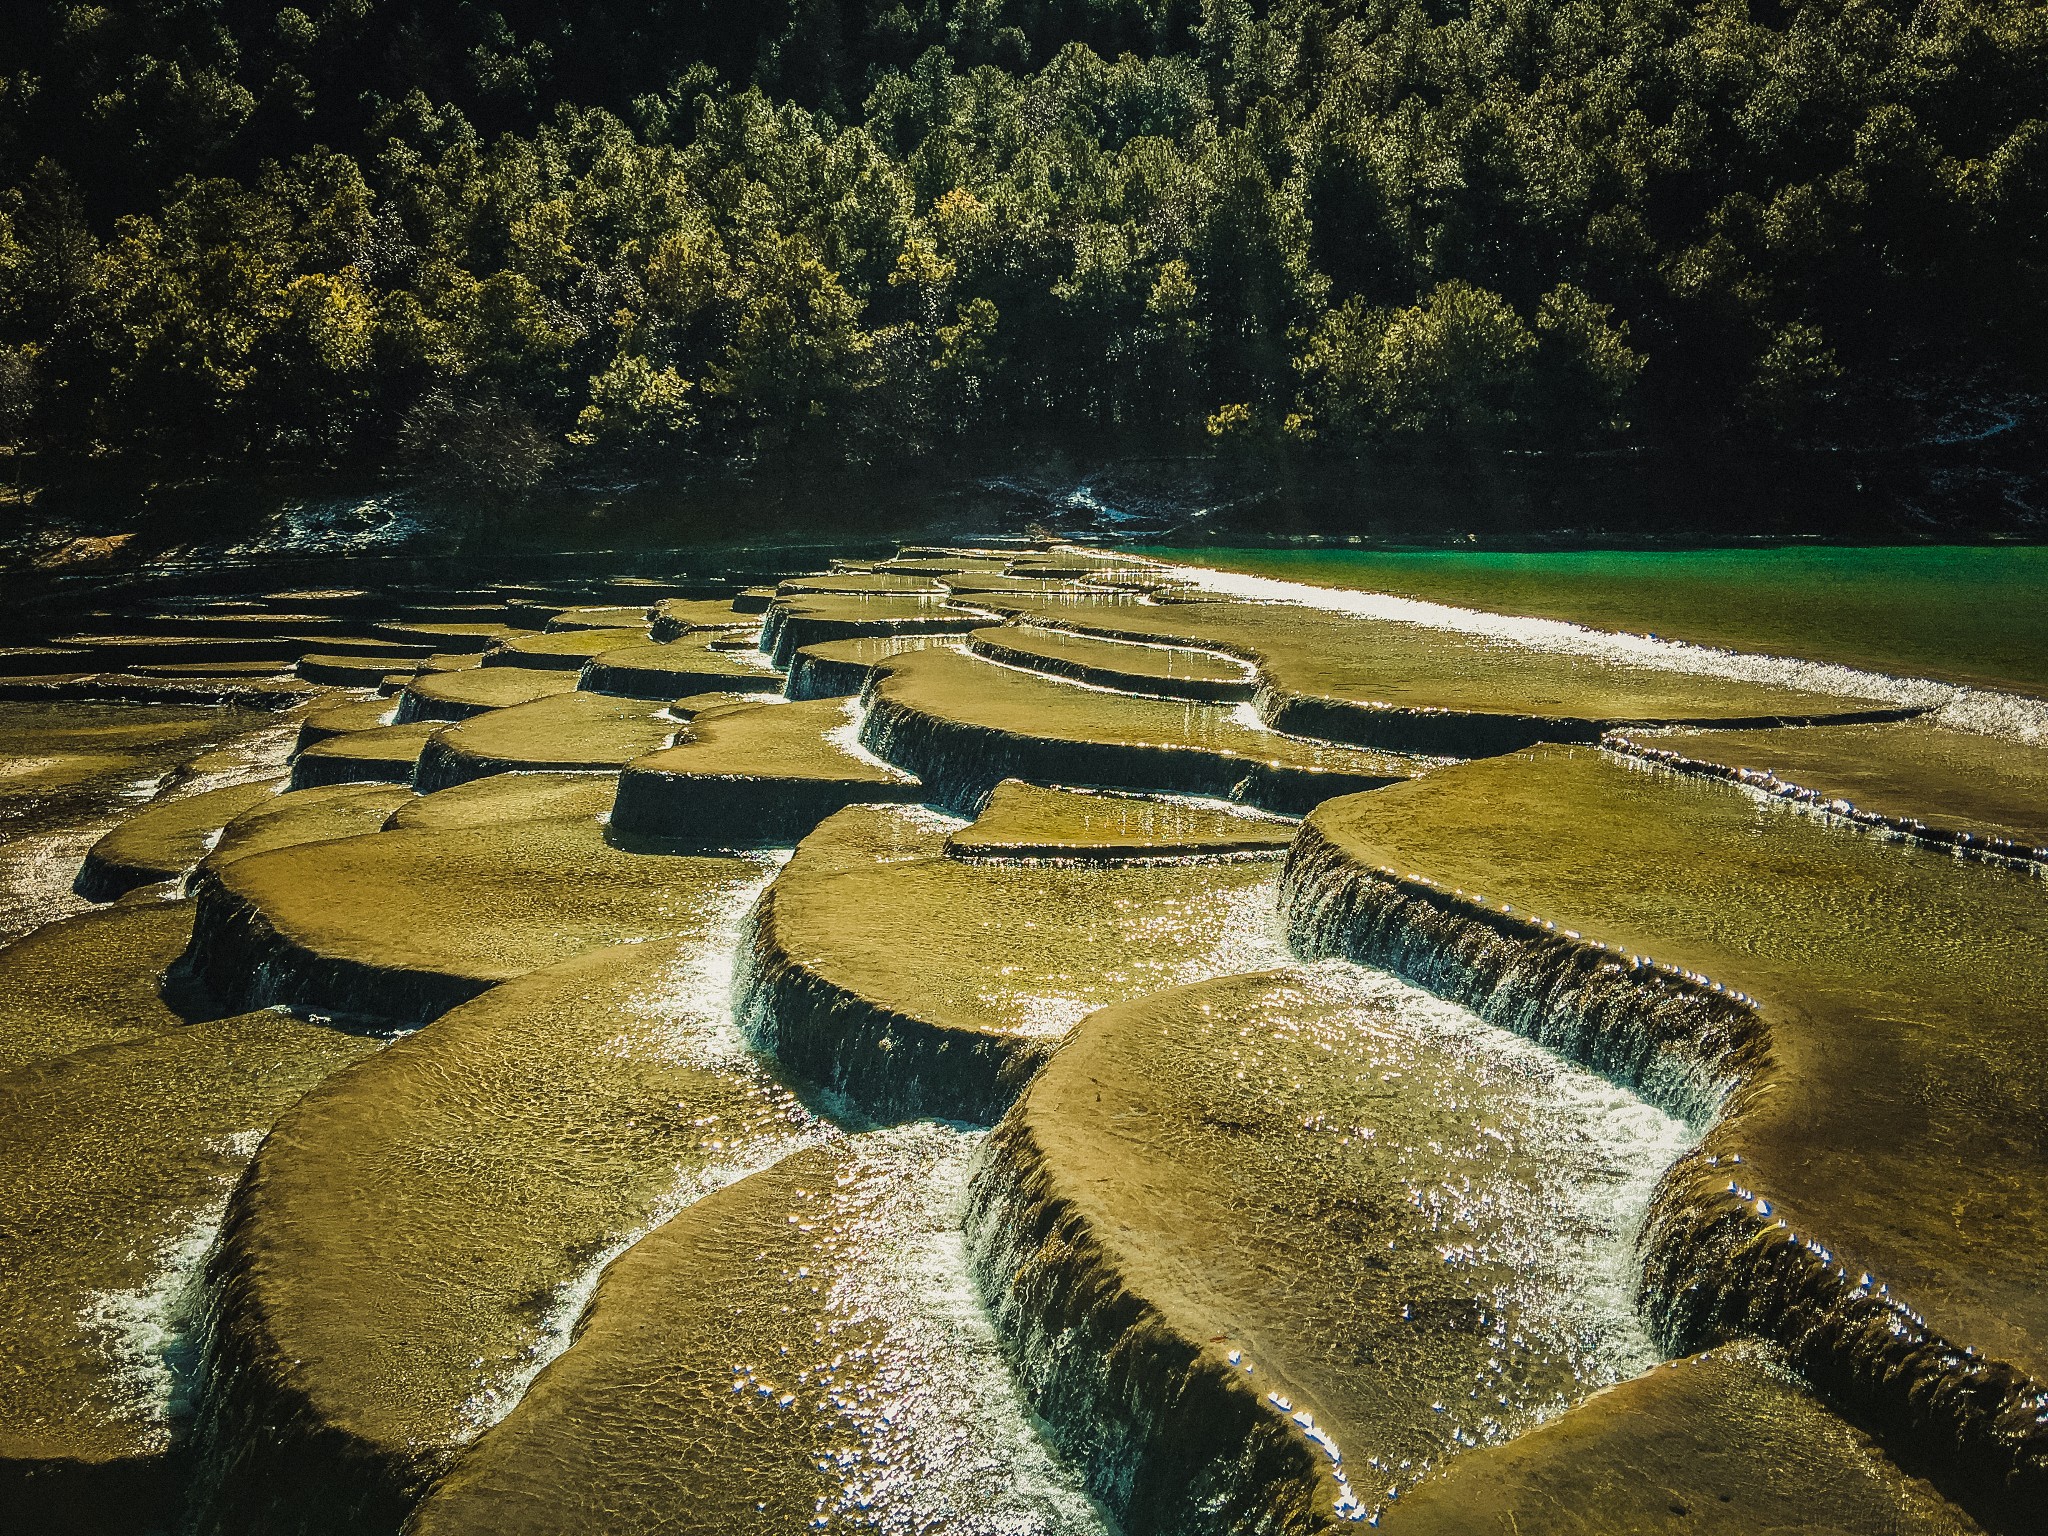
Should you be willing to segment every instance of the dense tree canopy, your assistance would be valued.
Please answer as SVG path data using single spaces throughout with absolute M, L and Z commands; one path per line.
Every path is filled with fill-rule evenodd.
M 999 0 L 515 0 L 430 6 L 407 0 L 308 0 L 312 10 L 225 0 L 33 5 L 0 80 L 0 439 L 48 452 L 376 463 L 402 457 L 510 485 L 577 468 L 811 453 L 877 458 L 1039 434 L 1254 443 L 1314 455 L 1403 440 L 1553 447 L 1717 434 L 1876 441 L 1931 433 L 1944 395 L 2040 387 L 2048 323 L 2048 7 L 2001 0 Z

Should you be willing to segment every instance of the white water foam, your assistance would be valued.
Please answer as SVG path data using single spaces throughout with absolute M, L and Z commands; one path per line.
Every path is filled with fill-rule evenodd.
M 1492 1309 L 1499 1353 L 1464 1396 L 1438 1402 L 1456 1450 L 1507 1440 L 1570 1408 L 1585 1393 L 1635 1377 L 1665 1358 L 1637 1307 L 1640 1233 L 1658 1180 L 1696 1140 L 1690 1126 L 1561 1055 L 1386 973 L 1338 960 L 1305 966 L 1317 991 L 1354 1009 L 1390 1082 L 1448 1059 L 1462 1063 L 1458 1076 L 1477 1098 L 1442 1104 L 1447 1111 L 1470 1113 L 1478 1140 L 1522 1144 L 1532 1176 L 1526 1184 L 1486 1184 L 1452 1166 L 1430 1173 L 1426 1158 L 1412 1174 L 1411 1202 L 1432 1216 L 1444 1264 L 1515 1275 Z M 1379 1513 L 1429 1470 L 1429 1463 L 1339 1445 L 1283 1397 L 1267 1393 L 1268 1409 L 1290 1418 L 1327 1454 L 1345 1494 L 1339 1513 L 1377 1525 Z M 1522 1342 L 1540 1343 L 1546 1352 L 1567 1356 L 1581 1393 L 1517 1402 L 1502 1364 Z M 1446 1127 L 1444 1148 L 1458 1147 L 1458 1131 Z M 1232 1360 L 1251 1372 L 1258 1364 L 1246 1355 Z M 1512 1338 L 1500 1318 L 1513 1311 Z
M 2035 745 L 2048 744 L 2048 700 L 1926 679 L 1896 676 L 1839 664 L 1702 646 L 1656 636 L 1601 630 L 1565 621 L 1494 613 L 1377 592 L 1345 590 L 1193 566 L 1166 565 L 1161 571 L 1195 590 L 1254 601 L 1285 603 L 1360 617 L 1472 635 L 1556 653 L 1587 656 L 1667 671 L 1876 700 L 1901 707 L 1931 709 L 1930 719 L 1947 728 Z
M 213 1148 L 227 1168 L 208 1190 L 200 1204 L 188 1210 L 172 1231 L 150 1251 L 143 1281 L 133 1289 L 92 1293 L 86 1300 L 79 1319 L 109 1362 L 126 1407 L 148 1442 L 160 1450 L 172 1443 L 193 1411 L 199 1328 L 204 1310 L 203 1268 L 220 1229 L 239 1171 L 255 1153 L 264 1133 L 253 1130 L 223 1139 Z
M 808 1118 L 785 1134 L 731 1148 L 737 1155 L 728 1161 L 680 1175 L 639 1225 L 605 1247 L 574 1277 L 555 1288 L 543 1308 L 536 1337 L 513 1368 L 482 1383 L 463 1405 L 459 1419 L 470 1437 L 481 1433 L 511 1413 L 540 1371 L 570 1347 L 578 1325 L 609 1265 L 684 1208 L 796 1151 L 839 1134 L 826 1121 Z M 761 1063 L 742 1037 L 734 1019 L 733 994 L 737 951 L 746 916 L 790 855 L 785 851 L 743 855 L 762 867 L 760 876 L 724 896 L 703 942 L 661 986 L 632 1000 L 631 1008 L 662 1026 L 652 1051 L 675 1061 L 750 1076 L 764 1075 Z M 645 1027 L 610 1043 L 617 1053 L 644 1059 L 651 1051 Z
M 1285 920 L 1278 904 L 1278 876 L 1226 892 L 1217 898 L 1225 917 L 1216 942 L 1203 949 L 1190 948 L 1177 963 L 1144 989 L 1149 991 L 1197 983 L 1218 977 L 1248 974 L 1299 964 L 1288 947 Z M 1037 1039 L 1063 1039 L 1090 1014 L 1105 1006 L 1100 996 L 1049 992 L 1009 999 L 1007 1005 L 1020 1011 L 1013 1024 L 1017 1035 Z
M 925 1121 L 864 1134 L 851 1143 L 860 1156 L 840 1181 L 852 1260 L 842 1266 L 826 1300 L 835 1318 L 876 1325 L 881 1332 L 859 1390 L 840 1395 L 830 1380 L 819 1383 L 857 1428 L 857 1443 L 839 1456 L 836 1491 L 819 1508 L 818 1527 L 846 1522 L 890 1536 L 920 1536 L 939 1529 L 965 1536 L 1109 1536 L 1115 1527 L 1083 1488 L 1079 1474 L 1048 1443 L 1043 1425 L 1024 1401 L 972 1276 L 963 1229 L 969 1167 L 985 1134 Z
M 897 781 L 909 782 L 914 776 L 873 752 L 860 740 L 866 711 L 858 696 L 846 700 L 843 709 L 846 722 L 825 732 L 825 740 L 844 753 L 869 766 L 883 770 Z
M 0 842 L 0 942 L 9 942 L 57 919 L 80 912 L 93 905 L 72 890 L 72 883 L 90 847 L 117 823 L 117 817 L 46 832 L 28 833 Z
M 101 802 L 102 812 L 68 824 L 6 836 L 6 822 L 0 822 L 0 943 L 9 942 L 59 918 L 73 915 L 97 904 L 75 894 L 73 883 L 88 851 L 104 835 L 157 795 L 170 775 L 154 771 L 119 785 Z M 28 821 L 36 808 L 31 806 L 14 819 Z
M 158 798 L 181 799 L 218 788 L 225 788 L 288 772 L 299 729 L 296 719 L 262 727 L 230 740 L 200 756 L 233 753 L 235 757 L 214 768 L 177 777 Z

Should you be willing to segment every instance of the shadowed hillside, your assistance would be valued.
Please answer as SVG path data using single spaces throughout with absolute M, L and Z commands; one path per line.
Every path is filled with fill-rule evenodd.
M 26 6 L 0 89 L 0 439 L 52 466 L 110 453 L 144 461 L 405 467 L 511 490 L 566 475 L 658 473 L 688 463 L 990 454 L 1032 441 L 1238 447 L 1310 458 L 1411 445 L 1499 450 L 1692 445 L 1878 447 L 2031 441 L 2048 315 L 2048 20 L 2015 0 L 1715 1 L 1205 0 L 837 0 L 731 6 L 684 0 L 437 6 L 358 0 L 278 10 L 234 0 Z

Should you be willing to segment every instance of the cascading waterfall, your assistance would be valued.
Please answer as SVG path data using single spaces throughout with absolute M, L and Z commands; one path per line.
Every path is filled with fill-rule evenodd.
M 1290 939 L 1305 956 L 1333 955 L 1384 968 L 1635 1089 L 1707 1133 L 1702 1144 L 1665 1173 L 1644 1223 L 1642 1303 L 1660 1336 L 1675 1354 L 1758 1333 L 1783 1345 L 1798 1368 L 1836 1404 L 1896 1445 L 1914 1447 L 1953 1489 L 1980 1491 L 2021 1508 L 2048 1495 L 2048 1392 L 2026 1375 L 1942 1339 L 1871 1274 L 1850 1274 L 1822 1239 L 1796 1232 L 1744 1180 L 1741 1156 L 1721 1146 L 1722 1133 L 1742 1115 L 1748 1082 L 1769 1058 L 1769 1032 L 1752 1004 L 1703 977 L 1682 973 L 1393 872 L 1362 867 L 1309 822 L 1297 837 L 1282 876 Z
M 1310 821 L 1298 833 L 1283 871 L 1282 898 L 1291 944 L 1305 957 L 1337 956 L 1387 970 L 1628 1086 L 1694 1126 L 1704 1128 L 1722 1109 L 1731 1091 L 1766 1047 L 1764 1028 L 1752 1009 L 1708 984 L 1676 975 L 1641 959 L 1477 905 L 1420 881 L 1360 868 Z
M 1893 1295 L 1886 1281 L 1918 1294 L 1939 1328 L 2037 1360 L 2039 1256 L 2018 1236 L 2038 1214 L 2025 1119 L 2008 1106 L 2039 1106 L 2030 1022 L 2032 910 L 1957 896 L 1943 931 L 1999 936 L 2005 961 L 1928 973 L 1915 1096 L 1893 1093 L 1873 1046 L 1860 1100 L 1828 1080 L 1805 1097 L 1788 1064 L 1812 1066 L 1782 1003 L 1814 974 L 1814 951 L 1857 892 L 1808 848 L 1745 867 L 1743 823 L 1688 887 L 1683 829 L 1636 858 L 1628 847 L 1595 880 L 1550 838 L 1523 843 L 1555 851 L 1562 907 L 1606 932 L 1676 934 L 1714 970 L 1756 956 L 1757 934 L 1787 940 L 1770 965 L 1722 977 L 1756 989 L 1768 1007 L 1710 978 L 1611 946 L 1448 886 L 1451 878 L 1495 889 L 1506 844 L 1538 807 L 1568 803 L 1504 779 L 1434 802 L 1409 790 L 1380 803 L 1379 835 L 1348 841 L 1336 807 L 1298 828 L 1281 874 L 1221 835 L 986 803 L 1024 790 L 1101 804 L 1105 788 L 1303 813 L 1332 796 L 1387 783 L 1419 766 L 1395 754 L 1504 755 L 1533 742 L 1591 741 L 1612 695 L 1570 682 L 1437 686 L 1387 649 L 1386 629 L 1282 633 L 1268 648 L 1281 678 L 1350 698 L 1289 691 L 1243 650 L 1259 622 L 1218 623 L 1234 639 L 1201 644 L 1245 668 L 1215 696 L 1144 686 L 1152 674 L 1085 646 L 966 646 L 951 623 L 1115 636 L 1156 652 L 1175 614 L 1097 604 L 1076 585 L 1087 561 L 1009 560 L 1021 569 L 980 598 L 895 589 L 862 568 L 875 598 L 799 591 L 722 606 L 649 581 L 580 596 L 633 599 L 581 617 L 613 634 L 646 611 L 649 634 L 722 655 L 753 646 L 741 684 L 783 678 L 774 710 L 715 707 L 708 699 L 663 717 L 657 746 L 573 816 L 528 817 L 522 795 L 477 796 L 348 840 L 356 852 L 322 863 L 351 822 L 268 866 L 217 860 L 185 876 L 191 939 L 167 977 L 158 977 L 182 931 L 125 970 L 187 1020 L 194 1039 L 253 1018 L 342 1042 L 389 1074 L 360 1071 L 220 1142 L 220 1189 L 181 1216 L 140 1282 L 95 1280 L 75 1319 L 176 1452 L 152 1473 L 191 1498 L 191 1534 L 308 1528 L 396 1536 L 443 1495 L 480 1445 L 519 1446 L 576 1360 L 593 1361 L 612 1263 L 667 1231 L 685 1281 L 696 1222 L 733 1241 L 719 1274 L 786 1281 L 821 1317 L 877 1325 L 893 1353 L 866 1375 L 828 1354 L 785 1381 L 771 1323 L 754 1364 L 732 1366 L 790 1424 L 843 1408 L 862 1428 L 794 1469 L 821 1472 L 818 1517 L 882 1528 L 1093 1536 L 1154 1532 L 1288 1534 L 1370 1519 L 1404 1496 L 1455 1501 L 1502 1466 L 1545 1455 L 1533 1429 L 1628 1381 L 1547 1445 L 1590 1443 L 1589 1422 L 1666 1423 L 1628 1393 L 1679 1377 L 1657 1359 L 1740 1339 L 1872 1466 L 1891 1456 L 1973 1517 L 2018 1532 L 2048 1507 L 2048 1387 L 1956 1343 Z M 1867 696 L 1877 707 L 1845 720 L 1998 708 L 2002 736 L 2039 735 L 2039 710 L 1986 692 L 1672 645 L 1368 595 L 1305 596 L 1303 588 L 1152 566 L 1146 577 L 1674 673 Z M 630 1030 L 601 1009 L 628 996 L 610 972 L 567 970 L 545 1014 L 521 968 L 579 935 L 611 955 L 691 944 L 688 1023 L 670 1059 L 648 1045 L 647 1074 L 677 1065 L 750 1074 L 791 1108 L 783 1140 L 702 1084 L 566 1070 L 574 1054 L 639 1072 Z M 778 849 L 814 837 L 786 875 L 733 885 L 709 930 L 688 925 L 680 866 L 655 863 L 754 844 Z M 734 1418 L 735 1473 L 651 1453 L 647 1417 L 630 1416 L 620 1466 L 683 1472 L 670 1507 L 688 1509 L 700 1483 L 757 1507 L 747 1457 L 779 1429 Z M 2031 851 L 1970 834 L 1931 834 L 1751 769 L 1695 770 L 1900 836 L 2011 864 Z M 485 712 L 491 688 L 320 705 L 322 734 Z M 1841 923 L 1864 942 L 1839 967 L 1861 1001 L 1861 980 L 1937 925 L 1881 928 L 1869 916 L 1919 918 L 1928 903 L 1871 899 Z M 453 590 L 406 621 L 447 630 L 531 628 L 556 612 Z M 1900 1200 L 1881 1156 L 1831 1163 L 1804 1153 L 1844 1145 L 1947 1157 L 1940 1197 Z M 808 1236 L 775 1248 L 815 1194 L 843 1218 L 844 1273 L 813 1287 Z M 1445 885 L 1372 863 L 1414 845 L 1385 830 L 1406 816 L 1471 833 L 1454 859 L 1416 855 Z M 429 743 L 416 763 L 420 793 L 520 765 Z M 0 915 L 42 910 L 60 828 L 0 872 L 22 875 Z M 461 1433 L 379 1418 L 441 1349 L 421 1399 L 460 1410 Z M 702 1358 L 708 1330 L 679 1329 L 667 1302 L 615 1285 L 613 1321 L 628 1311 Z M 119 1123 L 184 1134 L 171 1072 L 143 1072 L 148 1102 Z M 2002 977 L 2011 1026 L 1962 1038 L 1986 1009 L 1955 1001 L 1978 976 Z M 320 1254 L 287 1264 L 296 1220 L 333 1194 L 338 1216 Z M 1948 1090 L 1952 1063 L 1997 1058 L 1948 1102 L 1991 1106 L 1971 1122 L 1922 1111 Z M 1323 986 L 1355 988 L 1378 1009 L 1315 1034 Z M 771 1239 L 701 1201 L 749 1180 Z M 496 1233 L 536 1231 L 548 1262 L 489 1267 Z M 495 837 L 487 882 L 427 836 Z M 477 1064 L 514 1040 L 535 1065 L 513 1092 Z M 339 617 L 298 636 L 305 615 L 278 612 L 293 645 L 333 634 L 374 656 L 381 634 L 349 639 Z M 1059 576 L 1042 615 L 1000 596 L 1026 576 Z M 389 736 L 330 770 L 371 778 L 390 763 Z M 1172 1032 L 1215 1002 L 1217 1052 Z M 1230 1012 L 1230 986 L 1273 987 L 1268 1015 Z M 1504 1092 L 1472 1062 L 1516 1058 L 1529 1077 Z M 815 829 L 869 820 L 881 831 L 836 851 Z M 1728 1445 L 1766 1421 L 1742 1408 L 1711 1421 Z M 603 1421 L 607 1398 L 557 1442 L 581 1452 Z M 905 662 L 895 650 L 980 653 L 976 666 Z M 723 679 L 683 657 L 657 657 L 659 678 Z M 1797 895 L 1801 878 L 1822 892 L 1781 922 L 1769 898 Z M 1905 1227 L 1953 1216 L 1967 1248 Z M 1669 900 L 1630 916 L 1638 870 Z M 619 1376 L 652 1381 L 649 1352 L 621 1357 Z M 373 626 L 368 594 L 325 594 Z M 1814 1125 L 1827 1110 L 1855 1134 L 1822 1142 Z M 723 1405 L 723 1378 L 673 1395 Z M 1791 1182 L 1798 1169 L 1854 1168 L 1858 1177 Z M 1670 761 L 1656 744 L 1608 741 L 1639 759 Z M 428 1211 L 410 1248 L 396 1212 Z M 393 1133 L 408 1092 L 418 1141 Z M 973 835 L 937 812 L 988 813 Z M 1962 783 L 1951 765 L 1921 810 Z M 721 1284 L 694 1292 L 741 1314 Z M 780 1342 L 809 1340 L 808 1324 L 786 1324 Z
M 1286 770 L 1197 748 L 1171 744 L 1070 741 L 1030 736 L 955 721 L 906 706 L 888 697 L 882 686 L 887 671 L 872 672 L 863 697 L 862 743 L 876 755 L 918 776 L 928 788 L 935 804 L 971 815 L 997 783 L 1012 777 L 1032 782 L 1117 787 L 1234 800 L 1275 810 L 1294 809 L 1302 788 Z
M 170 973 L 171 985 L 197 988 L 219 1016 L 282 1005 L 309 1005 L 332 1017 L 373 1021 L 378 1028 L 410 1027 L 424 1022 L 484 991 L 483 983 L 400 968 L 381 968 L 318 955 L 291 941 L 267 922 L 257 905 L 230 890 L 211 872 L 202 872 L 192 881 L 195 918 L 192 942 Z
M 1693 1136 L 1688 1125 L 1550 1051 L 1381 972 L 1328 960 L 1244 975 L 1104 1012 L 1046 1073 L 991 1135 L 976 1170 L 967 1231 L 979 1278 L 1028 1395 L 1127 1531 L 1308 1532 L 1371 1519 L 1448 1455 L 1510 1438 L 1600 1386 L 1643 1372 L 1660 1354 L 1636 1306 L 1634 1239 L 1661 1172 Z M 1310 1377 L 1289 1382 L 1287 1351 L 1258 1348 L 1267 1267 L 1299 1256 L 1293 1248 L 1261 1258 L 1241 1245 L 1262 1228 L 1237 1211 L 1217 1211 L 1214 1261 L 1225 1277 L 1250 1260 L 1249 1291 L 1184 1273 L 1197 1243 L 1160 1252 L 1151 1233 L 1132 1246 L 1126 1225 L 1147 1220 L 1130 1200 L 1096 1192 L 1118 1186 L 1123 1143 L 1081 1124 L 1102 1115 L 1155 1128 L 1127 1148 L 1143 1169 L 1125 1193 L 1174 1200 L 1168 1166 L 1203 1184 L 1205 1165 L 1166 1126 L 1183 1126 L 1245 1190 L 1245 1206 L 1294 1229 L 1295 1200 L 1357 1214 L 1333 1278 L 1305 1275 L 1285 1306 L 1307 1331 L 1292 1361 Z M 1476 1383 L 1444 1365 L 1433 1410 L 1407 1374 L 1436 1368 L 1403 1356 L 1374 1320 L 1404 1296 L 1432 1317 L 1461 1309 L 1419 1278 L 1479 1253 L 1513 1253 L 1512 1293 L 1474 1290 L 1476 1311 L 1511 1310 Z M 1109 1039 L 1173 1039 L 1190 1088 L 1125 1077 Z M 1377 1420 L 1333 1385 L 1331 1362 L 1351 1350 L 1389 1373 L 1381 1389 L 1360 1382 L 1359 1398 L 1402 1405 Z M 1377 1207 L 1378 1192 L 1420 1212 L 1423 1256 L 1411 1267 L 1374 1239 L 1413 1233 Z M 1333 1164 L 1319 1138 L 1343 1126 L 1375 1150 Z M 1213 1017 L 1230 1054 L 1213 1056 L 1179 1021 Z M 1312 1415 L 1284 1393 L 1320 1383 L 1337 1394 Z M 1553 1341 L 1569 1338 L 1569 1387 L 1558 1394 Z M 1271 1016 L 1238 1007 L 1245 992 L 1281 998 Z M 1301 1056 L 1285 1056 L 1297 1021 L 1310 1031 Z M 1300 1170 L 1301 1185 L 1275 1181 L 1275 1168 Z M 1515 1155 L 1494 1163 L 1484 1149 L 1508 1147 Z

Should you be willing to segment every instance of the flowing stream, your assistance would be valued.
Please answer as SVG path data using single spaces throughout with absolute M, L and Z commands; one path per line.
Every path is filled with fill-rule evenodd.
M 1260 1478 L 1343 1519 L 1374 1522 L 1457 1456 L 1518 1440 L 1691 1342 L 1646 1300 L 1645 1236 L 1675 1169 L 1693 1165 L 1748 1068 L 1750 1000 L 1688 970 L 1652 1000 L 1607 1004 L 1651 962 L 1590 947 L 1553 975 L 1498 938 L 1482 896 L 1453 911 L 1306 833 L 1238 846 L 1224 832 L 1292 824 L 1218 797 L 1252 782 L 1206 731 L 1245 757 L 1332 745 L 1269 730 L 1253 706 L 1145 697 L 1143 722 L 1119 737 L 1108 712 L 1138 691 L 1060 678 L 1083 703 L 1039 733 L 946 713 L 942 688 L 879 708 L 886 667 L 806 740 L 823 763 L 724 774 L 759 783 L 848 784 L 834 828 L 795 851 L 733 827 L 723 895 L 664 934 L 603 917 L 553 950 L 545 930 L 500 973 L 476 978 L 380 929 L 376 871 L 345 870 L 347 900 L 308 906 L 289 933 L 209 865 L 195 949 L 246 942 L 254 975 L 289 950 L 298 1025 L 318 1031 L 381 990 L 462 1001 L 611 946 L 699 936 L 678 970 L 632 1007 L 659 1024 L 616 1054 L 795 1093 L 780 1128 L 687 1167 L 620 1135 L 619 1157 L 653 1157 L 665 1199 L 556 1255 L 531 1214 L 520 1237 L 537 1257 L 511 1334 L 488 1338 L 446 1443 L 388 1473 L 373 1515 L 283 1496 L 291 1533 L 481 1530 L 527 1464 L 570 1463 L 549 1417 L 604 1383 L 628 1301 L 702 1273 L 723 1211 L 767 1234 L 734 1290 L 761 1325 L 732 1350 L 730 1393 L 831 1431 L 777 1471 L 814 1490 L 812 1528 L 926 1536 L 1096 1536 L 1147 1528 L 1159 1470 L 1210 1433 L 1228 1442 L 1188 1483 L 1214 1514 Z M 0 944 L 83 907 L 69 885 L 86 847 L 138 806 L 279 772 L 297 723 L 224 710 L 54 701 L 0 704 Z M 2016 693 L 1199 565 L 1154 568 L 1187 589 L 1707 678 L 1880 701 L 2006 745 L 2048 743 L 2048 703 Z M 162 1199 L 165 1232 L 122 1283 L 81 1292 L 68 1317 L 146 1459 L 162 1457 L 192 1419 L 201 1277 L 230 1294 L 222 1219 L 265 1129 L 193 1146 L 224 1171 Z M 1121 784 L 1155 825 L 1182 817 L 1212 851 L 1107 854 L 1083 839 L 1024 857 L 961 852 L 946 841 L 986 816 L 989 785 L 1067 751 L 1087 795 Z M 978 1063 L 969 1108 L 869 1098 L 792 1059 L 798 1029 L 842 1035 L 874 1058 L 845 1082 Z M 1091 1334 L 1117 1285 L 1120 1325 L 1187 1358 L 1226 1345 L 1228 1370 L 1176 1400 Z M 1119 1077 L 1107 1045 L 1091 1104 L 1047 1066 L 1122 1029 L 1163 1052 Z M 280 1377 L 264 1386 L 293 1407 L 292 1455 L 329 1456 L 320 1390 Z M 818 911 L 836 890 L 864 950 L 849 961 L 803 930 L 798 878 Z M 960 651 L 959 695 L 1049 673 Z M 343 1051 L 264 1101 L 261 1126 L 359 1057 Z M 620 859 L 712 854 L 652 835 L 599 850 Z M 1251 1419 L 1186 1407 L 1217 1384 L 1255 1395 Z M 723 1136 L 679 1096 L 636 1113 Z M 786 1196 L 770 1179 L 809 1160 L 829 1173 Z M 1387 754 L 1391 784 L 1446 764 Z M 744 734 L 744 701 L 696 746 Z M 342 519 L 385 539 L 384 512 Z M 190 1536 L 239 1536 L 208 1514 Z M 500 944 L 480 911 L 476 951 Z M 692 750 L 686 721 L 664 761 Z

